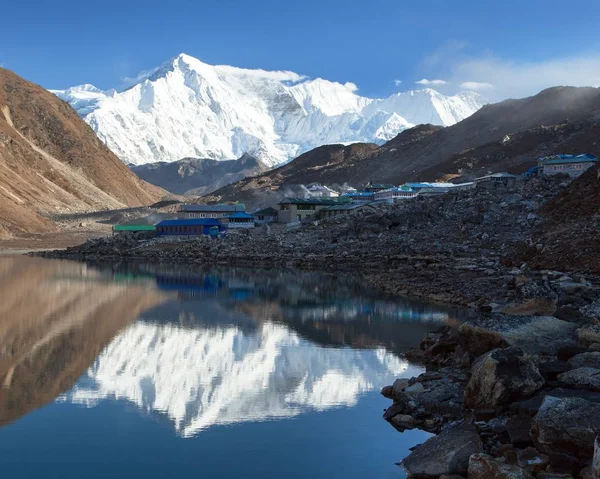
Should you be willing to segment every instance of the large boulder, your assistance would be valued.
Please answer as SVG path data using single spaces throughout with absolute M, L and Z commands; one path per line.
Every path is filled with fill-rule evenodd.
M 544 380 L 530 356 L 526 354 L 519 348 L 512 347 L 503 349 L 497 349 L 489 352 L 477 359 L 473 365 L 471 377 L 465 390 L 464 401 L 466 408 L 479 409 L 493 408 L 530 396 L 544 385 Z
M 558 375 L 558 380 L 571 387 L 596 391 L 600 391 L 600 369 L 588 367 L 582 367 Z
M 474 318 L 462 324 L 458 330 L 459 342 L 463 350 L 478 356 L 493 349 L 514 346 L 519 347 L 530 353 L 554 356 L 559 349 L 576 344 L 574 336 L 577 325 L 559 319 L 552 316 L 520 316 L 500 314 L 491 314 Z
M 479 453 L 471 456 L 468 466 L 468 479 L 533 479 L 533 476 L 528 472 L 520 467 L 515 465 L 511 465 L 501 462 L 486 454 Z
M 570 369 L 575 369 L 584 367 L 600 369 L 600 352 L 586 352 L 577 355 L 568 360 L 568 365 Z
M 546 396 L 539 410 L 534 419 L 534 424 L 532 430 L 532 436 L 538 450 L 547 454 L 558 453 L 564 453 L 571 454 L 581 459 L 588 460 L 592 458 L 594 451 L 594 440 L 600 432 L 600 404 L 574 397 L 559 398 L 550 396 Z
M 416 449 L 401 462 L 402 467 L 406 470 L 410 477 L 427 479 L 428 478 L 437 478 L 442 475 L 449 475 L 453 474 L 466 475 L 470 456 L 483 451 L 483 444 L 473 425 L 463 423 L 445 430 L 428 440 Z

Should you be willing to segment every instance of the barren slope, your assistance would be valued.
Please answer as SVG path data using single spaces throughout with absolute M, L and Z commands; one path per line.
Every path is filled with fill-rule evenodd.
M 118 208 L 148 204 L 160 199 L 165 192 L 140 180 L 112 153 L 102 143 L 71 107 L 46 90 L 21 78 L 10 71 L 0 68 L 0 237 L 29 232 L 44 232 L 56 230 L 55 226 L 42 216 L 49 214 L 97 209 Z

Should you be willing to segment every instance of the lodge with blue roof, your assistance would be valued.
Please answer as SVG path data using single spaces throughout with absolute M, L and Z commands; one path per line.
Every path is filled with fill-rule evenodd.
M 190 236 L 207 235 L 216 236 L 223 233 L 227 230 L 227 226 L 217 219 L 213 218 L 208 218 L 204 219 L 172 219 L 159 222 L 156 226 L 156 236 Z

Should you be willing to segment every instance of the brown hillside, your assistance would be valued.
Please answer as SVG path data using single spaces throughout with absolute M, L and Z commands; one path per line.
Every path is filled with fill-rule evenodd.
M 0 68 L 0 237 L 29 232 L 41 232 L 52 231 L 57 228 L 43 216 L 50 214 L 89 210 L 118 208 L 150 204 L 163 196 L 165 191 L 141 181 L 101 142 L 89 127 L 70 106 L 43 88 L 25 80 L 8 70 Z

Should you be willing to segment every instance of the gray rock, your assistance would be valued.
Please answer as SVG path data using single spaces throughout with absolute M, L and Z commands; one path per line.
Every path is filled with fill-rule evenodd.
M 469 458 L 474 454 L 483 451 L 483 444 L 473 425 L 463 423 L 445 430 L 426 441 L 401 462 L 402 467 L 407 471 L 410 476 L 417 478 L 437 478 L 442 475 L 449 475 L 454 474 L 465 475 L 469 464 Z
M 571 454 L 581 459 L 587 460 L 591 459 L 594 453 L 594 440 L 600 432 L 600 404 L 592 402 L 579 398 L 558 398 L 547 395 L 534 419 L 534 424 L 532 430 L 532 436 L 537 449 L 547 454 L 558 453 L 564 453 Z
M 589 318 L 597 321 L 600 320 L 600 301 L 594 301 L 594 302 L 583 307 L 580 310 L 584 315 L 585 316 Z
M 494 408 L 501 405 L 530 396 L 544 385 L 544 380 L 530 357 L 519 348 L 511 347 L 503 349 L 497 349 L 489 352 L 477 359 L 473 365 L 471 377 L 465 391 L 464 401 L 466 407 L 474 409 Z
M 496 348 L 501 348 L 509 346 L 517 346 L 529 353 L 538 354 L 556 355 L 557 351 L 566 346 L 575 345 L 574 333 L 577 328 L 577 325 L 549 316 L 519 316 L 494 313 L 490 315 L 476 318 L 462 324 L 458 331 L 460 345 L 466 351 L 478 356 Z
M 534 479 L 530 473 L 516 465 L 510 465 L 496 460 L 491 456 L 482 453 L 472 455 L 469 461 L 468 470 L 468 479 Z
M 575 356 L 568 360 L 568 365 L 570 369 L 575 369 L 585 367 L 600 369 L 600 352 L 586 352 Z
M 558 380 L 567 385 L 583 389 L 588 389 L 594 391 L 600 391 L 600 369 L 588 367 L 583 367 L 560 374 Z

